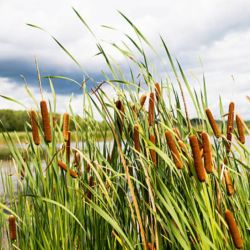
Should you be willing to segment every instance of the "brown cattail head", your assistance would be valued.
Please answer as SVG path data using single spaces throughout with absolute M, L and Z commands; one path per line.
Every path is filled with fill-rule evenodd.
M 161 97 L 161 87 L 159 83 L 155 83 L 155 92 L 156 98 L 158 101 Z
M 156 249 L 152 243 L 148 242 L 147 245 L 147 250 L 155 250 Z
M 178 150 L 173 136 L 171 132 L 167 130 L 165 133 L 165 137 L 167 141 L 168 146 L 170 150 L 171 154 L 173 158 L 173 160 L 175 164 L 178 169 L 181 169 L 183 166 L 180 154 Z
M 227 124 L 227 140 L 226 149 L 227 153 L 229 153 L 231 148 L 232 133 L 234 124 L 234 111 L 235 105 L 232 101 L 229 105 L 228 119 Z
M 212 113 L 209 108 L 205 108 L 207 109 L 205 111 L 211 127 L 212 127 L 213 132 L 216 137 L 219 138 L 221 134 L 220 130 L 212 114 Z
M 69 131 L 67 131 L 67 135 L 66 148 L 66 159 L 67 163 L 70 163 L 70 152 L 71 138 L 71 132 Z
M 10 239 L 11 241 L 16 240 L 16 219 L 12 214 L 11 217 L 10 215 L 8 219 L 9 223 L 9 231 Z
M 240 234 L 239 230 L 234 217 L 231 211 L 230 210 L 226 210 L 225 213 L 225 219 L 229 228 L 230 233 L 232 237 L 234 244 L 237 249 L 239 249 L 243 248 L 243 241 Z
M 150 148 L 150 152 L 151 158 L 155 166 L 157 165 L 157 158 L 155 150 L 151 149 Z M 152 133 L 150 136 L 150 140 L 155 146 L 155 137 Z
M 59 167 L 63 170 L 67 172 L 68 171 L 67 166 L 65 163 L 59 160 L 58 159 L 58 163 L 57 161 Z M 71 169 L 69 169 L 69 173 L 71 177 L 76 178 L 78 177 L 78 174 L 74 171 Z
M 212 154 L 212 147 L 210 141 L 209 135 L 205 132 L 203 132 L 202 135 L 203 150 L 204 160 L 205 170 L 206 168 L 207 173 L 212 173 L 213 169 Z
M 39 132 L 38 128 L 38 124 L 37 120 L 36 113 L 33 109 L 30 113 L 30 118 L 31 122 L 32 132 L 33 140 L 36 145 L 39 145 L 41 143 L 40 140 Z
M 52 140 L 52 136 L 50 122 L 49 114 L 46 101 L 44 100 L 43 99 L 40 103 L 41 112 L 42 118 L 43 128 L 44 134 L 44 138 L 45 142 L 50 143 Z
M 140 98 L 140 103 L 141 107 L 143 107 L 145 103 L 147 97 L 146 94 L 143 94 Z
M 140 152 L 140 147 L 139 132 L 139 128 L 138 124 L 135 124 L 134 127 L 133 139 L 134 141 L 134 146 L 137 151 Z
M 80 153 L 76 151 L 75 150 L 74 159 L 74 164 L 75 166 L 79 166 L 80 164 L 81 156 L 80 158 Z
M 93 176 L 90 176 L 88 180 L 88 184 L 90 188 L 93 188 L 94 185 Z M 92 199 L 92 192 L 89 190 L 88 189 L 87 196 L 89 199 Z
M 120 135 L 122 132 L 124 120 L 124 106 L 121 100 L 117 100 L 115 104 L 116 104 L 116 108 L 117 108 L 119 112 L 117 120 L 117 124 L 119 129 Z
M 245 144 L 245 140 L 244 127 L 244 122 L 238 114 L 236 116 L 236 121 L 238 133 L 239 137 L 238 136 L 239 141 L 243 144 Z
M 197 176 L 200 182 L 205 182 L 206 178 L 206 173 L 202 160 L 201 156 L 200 151 L 198 140 L 196 136 L 194 135 L 193 135 L 189 137 L 190 144 L 192 151 L 193 158 L 194 160 L 194 164 Z
M 69 115 L 68 113 L 64 113 L 63 118 L 63 136 L 65 141 L 68 141 L 68 137 L 69 125 Z
M 155 119 L 154 115 L 155 117 L 154 113 L 155 99 L 153 91 L 152 93 L 151 91 L 149 101 L 148 116 L 148 120 L 149 126 L 152 126 L 154 123 L 154 117 Z
M 227 192 L 229 196 L 230 196 L 234 194 L 234 189 L 230 175 L 230 172 L 229 174 L 228 170 L 225 169 L 224 172 L 224 177 L 225 179 Z

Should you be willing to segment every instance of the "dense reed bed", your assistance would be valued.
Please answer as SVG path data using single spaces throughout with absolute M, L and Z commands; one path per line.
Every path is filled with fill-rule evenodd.
M 208 108 L 208 99 L 205 84 L 203 91 L 192 91 L 189 83 L 179 63 L 174 62 L 163 40 L 161 41 L 174 76 L 172 80 L 160 79 L 154 73 L 144 50 L 145 46 L 155 51 L 143 35 L 125 16 L 138 38 L 133 40 L 128 34 L 131 47 L 126 40 L 123 47 L 112 44 L 131 64 L 130 76 L 123 74 L 117 64 L 111 62 L 103 47 L 98 43 L 99 54 L 104 56 L 110 71 L 105 76 L 105 84 L 89 91 L 83 84 L 83 116 L 86 126 L 79 126 L 71 106 L 58 122 L 53 122 L 53 115 L 56 111 L 56 96 L 51 100 L 46 100 L 46 96 L 41 95 L 40 107 L 35 104 L 30 114 L 30 124 L 26 124 L 28 145 L 25 156 L 6 133 L 5 138 L 12 154 L 12 160 L 17 172 L 18 186 L 16 193 L 10 176 L 3 176 L 4 186 L 4 196 L 0 198 L 0 219 L 1 227 L 0 236 L 7 233 L 8 247 L 15 249 L 179 249 L 217 249 L 250 248 L 250 178 L 249 149 L 244 145 L 247 129 L 242 118 L 236 117 L 237 127 L 234 127 L 234 109 L 237 113 L 237 103 L 230 104 L 228 118 L 224 120 L 227 111 L 223 110 L 222 101 L 218 105 L 222 122 L 220 126 L 215 122 L 212 109 Z M 198 128 L 191 125 L 189 114 L 189 107 L 186 100 L 191 100 L 201 124 Z M 107 135 L 107 130 L 101 130 L 95 121 L 94 110 L 108 127 L 112 134 L 112 141 Z M 74 147 L 70 139 L 69 123 L 74 123 L 76 128 Z M 105 90 L 105 86 L 115 93 L 114 98 Z M 99 132 L 102 136 L 102 144 L 99 143 Z M 229 191 L 228 181 L 234 192 Z M 32 128 L 32 135 L 28 132 L 28 128 Z M 83 21 L 79 13 L 75 11 L 78 16 Z

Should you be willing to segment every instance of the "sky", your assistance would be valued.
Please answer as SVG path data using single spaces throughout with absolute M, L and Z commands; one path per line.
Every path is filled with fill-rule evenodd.
M 192 86 L 197 90 L 201 89 L 202 74 L 205 73 L 209 99 L 209 106 L 218 115 L 218 100 L 221 95 L 226 110 L 229 102 L 233 100 L 236 104 L 236 109 L 245 119 L 250 119 L 249 102 L 246 97 L 250 92 L 250 0 L 244 0 L 177 0 L 173 1 L 165 0 L 148 1 L 148 0 L 126 1 L 108 0 L 104 1 L 58 0 L 24 0 L 0 0 L 0 95 L 5 95 L 25 103 L 28 108 L 32 108 L 32 101 L 25 90 L 24 85 L 24 78 L 37 99 L 40 99 L 35 67 L 34 58 L 38 59 L 42 76 L 55 75 L 61 75 L 73 78 L 81 83 L 85 75 L 77 66 L 53 40 L 51 35 L 61 42 L 81 64 L 83 71 L 98 81 L 104 80 L 100 70 L 105 69 L 105 61 L 99 56 L 94 56 L 98 52 L 95 41 L 102 41 L 107 50 L 126 71 L 126 61 L 107 45 L 107 41 L 120 43 L 123 38 L 122 31 L 131 34 L 131 28 L 118 12 L 118 9 L 131 19 L 158 51 L 162 61 L 158 61 L 158 57 L 153 53 L 149 51 L 149 59 L 159 71 L 155 80 L 160 81 L 160 77 L 169 72 L 169 67 L 159 37 L 163 37 L 173 57 L 178 59 L 185 71 Z M 78 86 L 66 81 L 56 79 L 54 83 L 57 94 L 59 112 L 64 112 L 73 92 L 72 105 L 76 112 L 81 112 L 81 91 Z M 0 98 L 0 108 L 23 109 L 20 105 Z M 94 32 L 96 37 L 92 36 L 73 11 L 72 6 L 78 11 Z M 46 32 L 30 27 L 27 23 L 34 24 L 43 28 Z M 46 86 L 46 80 L 43 80 L 46 97 L 50 98 L 49 90 Z M 102 25 L 111 26 L 122 32 L 118 32 L 102 27 Z M 111 91 L 109 86 L 104 86 L 104 91 Z

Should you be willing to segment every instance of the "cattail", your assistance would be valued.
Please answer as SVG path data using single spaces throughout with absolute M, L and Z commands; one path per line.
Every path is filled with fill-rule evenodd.
M 227 192 L 229 196 L 233 195 L 234 193 L 234 189 L 230 175 L 228 171 L 228 170 L 225 169 L 224 172 L 224 177 L 225 179 Z
M 36 145 L 39 145 L 41 143 L 39 134 L 38 125 L 36 114 L 36 113 L 33 109 L 30 113 L 30 118 L 31 122 L 32 132 L 33 140 Z
M 143 107 L 145 103 L 147 97 L 146 94 L 143 94 L 140 98 L 140 103 L 141 107 Z
M 157 158 L 155 150 L 151 149 L 150 148 L 150 152 L 151 158 L 155 166 L 157 165 Z M 150 136 L 150 140 L 155 146 L 155 136 L 151 134 Z
M 160 99 L 161 95 L 161 87 L 159 83 L 155 83 L 155 93 L 157 101 Z
M 139 152 L 140 152 L 140 148 L 139 133 L 139 127 L 136 123 L 134 126 L 134 132 L 133 137 L 135 149 Z
M 66 160 L 68 164 L 70 161 L 70 152 L 71 138 L 71 133 L 72 132 L 68 131 L 67 132 L 68 136 L 67 134 L 66 149 Z
M 58 161 L 58 166 L 63 170 L 67 172 L 68 171 L 67 166 L 65 163 L 59 160 Z M 71 169 L 69 169 L 69 173 L 71 177 L 76 178 L 78 177 L 78 174 L 74 171 Z
M 122 133 L 123 126 L 124 120 L 124 108 L 123 104 L 121 100 L 117 100 L 115 104 L 116 104 L 116 108 L 118 109 L 119 113 L 117 120 L 117 122 L 120 134 Z
M 229 105 L 228 119 L 227 124 L 227 139 L 226 150 L 228 154 L 230 151 L 231 146 L 232 134 L 234 123 L 234 108 L 235 106 L 233 102 L 232 101 Z
M 9 231 L 10 239 L 11 241 L 16 240 L 16 219 L 12 214 L 11 217 L 10 215 L 8 219 L 9 223 Z
M 194 164 L 197 176 L 200 182 L 205 182 L 206 177 L 206 173 L 202 160 L 200 152 L 198 140 L 196 136 L 194 135 L 193 135 L 189 137 L 191 149 L 192 149 L 192 153 L 194 161 Z
M 203 132 L 202 135 L 203 148 L 204 160 L 205 170 L 206 168 L 207 173 L 212 173 L 213 169 L 212 154 L 212 147 L 210 141 L 209 135 L 205 132 Z
M 148 242 L 147 245 L 147 250 L 155 250 L 156 249 L 152 243 Z
M 234 217 L 231 211 L 227 209 L 225 212 L 225 219 L 229 228 L 230 233 L 232 237 L 234 244 L 237 249 L 239 249 L 243 248 L 243 241 L 240 235 L 240 233 Z
M 40 103 L 41 112 L 43 125 L 44 136 L 45 142 L 50 143 L 52 140 L 52 136 L 50 124 L 50 120 L 48 111 L 47 104 L 45 100 L 42 100 Z
M 93 176 L 90 176 L 88 180 L 88 184 L 90 188 L 93 188 L 94 184 L 93 180 Z M 87 196 L 89 199 L 92 199 L 92 192 L 89 190 L 88 189 Z
M 154 93 L 152 92 L 151 91 L 149 101 L 148 116 L 148 120 L 149 126 L 152 126 L 154 123 L 154 108 L 155 102 Z
M 240 116 L 237 114 L 236 116 L 236 120 L 237 128 L 239 136 L 238 138 L 241 143 L 244 144 L 245 144 L 245 140 L 244 127 L 244 123 Z
M 175 164 L 178 169 L 181 169 L 183 166 L 181 159 L 181 157 L 176 145 L 175 142 L 174 138 L 171 132 L 170 131 L 166 131 L 165 133 L 165 137 L 167 141 L 168 146 L 170 150 L 172 156 Z
M 213 132 L 216 137 L 219 138 L 221 134 L 220 130 L 212 114 L 212 113 L 209 108 L 205 108 L 207 109 L 205 111 L 211 127 L 212 127 Z
M 53 124 L 53 128 L 56 129 L 57 123 L 57 118 L 54 114 L 52 118 Z
M 63 136 L 65 141 L 68 141 L 69 137 L 68 139 L 69 124 L 69 115 L 68 113 L 64 113 L 63 118 Z
M 75 150 L 74 159 L 74 165 L 77 166 L 80 164 L 81 156 L 80 158 L 80 153 L 76 151 Z

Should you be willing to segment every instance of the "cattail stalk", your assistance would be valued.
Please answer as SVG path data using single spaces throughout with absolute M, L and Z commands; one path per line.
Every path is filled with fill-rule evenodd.
M 165 137 L 167 141 L 168 146 L 170 150 L 171 154 L 173 158 L 173 160 L 177 168 L 180 169 L 184 166 L 183 165 L 180 154 L 178 150 L 173 136 L 171 132 L 167 130 L 165 133 Z
M 94 185 L 93 176 L 90 176 L 88 180 L 88 184 L 90 188 L 93 188 Z M 90 199 L 92 199 L 92 194 L 91 190 L 88 190 L 87 195 L 88 199 L 92 200 Z
M 155 83 L 155 93 L 157 101 L 159 101 L 159 100 L 161 97 L 161 87 L 159 83 Z
M 219 138 L 221 136 L 221 132 L 212 114 L 212 113 L 209 108 L 205 108 L 207 109 L 205 111 L 211 127 L 212 127 L 213 132 L 216 137 Z
M 11 241 L 16 240 L 16 219 L 12 214 L 11 217 L 10 215 L 8 219 L 9 223 L 9 231 L 10 239 Z
M 145 103 L 147 97 L 146 94 L 143 94 L 140 98 L 140 103 L 141 107 L 143 107 Z
M 72 132 L 68 131 L 67 132 L 68 136 L 67 134 L 66 149 L 66 160 L 69 165 L 70 162 L 70 152 L 71 138 L 71 133 Z
M 148 120 L 149 126 L 152 126 L 154 123 L 155 116 L 154 112 L 155 100 L 154 93 L 152 92 L 151 91 L 149 101 L 148 116 Z
M 58 161 L 58 166 L 63 170 L 67 172 L 68 170 L 67 165 L 63 162 L 59 160 Z M 76 178 L 78 177 L 78 174 L 74 171 L 71 169 L 69 169 L 69 173 L 71 177 Z
M 138 124 L 135 124 L 134 127 L 133 139 L 134 141 L 134 146 L 136 150 L 136 151 L 140 152 L 140 147 L 139 132 L 139 128 Z
M 212 173 L 213 169 L 212 154 L 212 147 L 210 141 L 209 135 L 205 132 L 202 132 L 202 138 L 203 148 L 204 162 L 205 168 L 207 172 L 208 173 Z
M 233 102 L 232 101 L 229 105 L 228 119 L 227 124 L 227 135 L 226 152 L 228 153 L 230 152 L 231 146 L 232 134 L 234 123 L 234 108 L 235 106 Z
M 234 193 L 234 189 L 230 175 L 228 171 L 228 170 L 225 169 L 224 171 L 224 175 L 226 186 L 227 192 L 229 196 L 232 196 Z
M 189 137 L 191 149 L 192 149 L 192 153 L 194 161 L 194 164 L 197 176 L 200 182 L 205 182 L 206 178 L 206 173 L 202 160 L 201 156 L 200 151 L 198 140 L 196 136 L 194 135 L 193 135 Z
M 150 152 L 151 158 L 155 166 L 157 165 L 157 158 L 156 153 L 154 149 L 150 149 Z M 152 133 L 150 136 L 150 140 L 155 146 L 155 137 Z
M 239 141 L 243 144 L 245 144 L 245 140 L 244 127 L 244 122 L 238 114 L 236 116 L 236 121 L 238 133 L 239 137 L 238 136 Z
M 68 113 L 64 113 L 63 118 L 63 136 L 65 141 L 68 141 L 68 137 L 69 125 L 69 115 Z
M 232 237 L 234 244 L 237 249 L 239 249 L 243 248 L 243 241 L 240 234 L 239 230 L 234 217 L 231 211 L 230 210 L 226 210 L 225 213 L 225 219 L 229 228 L 230 233 Z
M 30 117 L 32 130 L 32 134 L 33 140 L 35 144 L 36 145 L 40 145 L 40 143 L 41 143 L 39 134 L 38 125 L 36 114 L 36 113 L 33 109 L 30 113 Z
M 52 136 L 50 122 L 49 114 L 46 101 L 44 100 L 43 99 L 40 103 L 41 112 L 42 118 L 43 128 L 44 134 L 44 138 L 45 142 L 50 143 L 52 140 Z
M 119 112 L 117 120 L 118 128 L 121 135 L 122 133 L 124 121 L 124 108 L 123 104 L 121 100 L 117 100 L 115 104 L 116 104 L 116 108 L 117 108 Z

